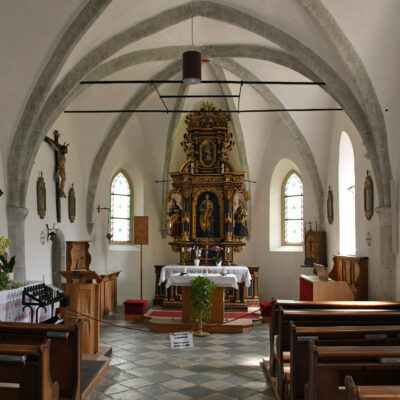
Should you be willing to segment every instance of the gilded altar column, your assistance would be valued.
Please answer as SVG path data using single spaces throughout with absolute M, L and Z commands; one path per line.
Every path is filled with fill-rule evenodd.
M 226 192 L 225 203 L 225 241 L 232 241 L 233 235 L 233 188 L 227 188 Z
M 190 239 L 190 200 L 191 192 L 190 188 L 188 188 L 183 190 L 183 195 L 182 216 L 182 237 L 183 241 L 189 241 Z

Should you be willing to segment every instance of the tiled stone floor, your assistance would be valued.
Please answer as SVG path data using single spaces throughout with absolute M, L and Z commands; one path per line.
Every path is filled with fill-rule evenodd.
M 194 337 L 194 348 L 171 350 L 169 335 L 127 330 L 106 325 L 101 325 L 101 343 L 112 346 L 113 352 L 111 365 L 106 375 L 89 396 L 88 400 L 102 399 L 127 400 L 149 399 L 170 400 L 202 399 L 213 400 L 243 399 L 252 400 L 275 400 L 272 388 L 266 382 L 260 363 L 269 352 L 268 337 L 268 324 L 254 325 L 252 332 L 241 334 L 212 334 L 207 337 Z M 131 327 L 147 328 L 145 323 L 131 323 L 123 321 L 122 308 L 118 313 L 107 320 Z

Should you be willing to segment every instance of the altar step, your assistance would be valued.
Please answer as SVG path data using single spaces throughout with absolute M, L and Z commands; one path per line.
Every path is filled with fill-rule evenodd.
M 181 318 L 172 318 L 150 317 L 149 320 L 149 327 L 152 332 L 159 333 L 164 333 L 186 331 L 191 331 L 195 330 L 195 325 L 192 323 L 184 323 Z M 243 333 L 251 331 L 253 326 L 253 320 L 249 319 L 238 319 L 233 321 L 222 324 L 207 324 L 203 325 L 203 330 L 210 333 Z

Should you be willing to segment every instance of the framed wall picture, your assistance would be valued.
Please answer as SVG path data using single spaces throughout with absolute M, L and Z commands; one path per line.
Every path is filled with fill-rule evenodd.
M 373 182 L 369 174 L 369 172 L 367 169 L 367 175 L 365 179 L 364 186 L 364 210 L 367 220 L 369 220 L 372 218 L 374 211 L 374 201 L 373 186 Z
M 46 214 L 46 191 L 45 182 L 43 177 L 43 173 L 41 172 L 39 177 L 37 181 L 37 211 L 40 218 L 40 219 L 44 219 L 44 218 Z
M 73 183 L 68 194 L 68 209 L 69 219 L 72 224 L 75 220 L 76 214 L 76 204 L 75 193 Z
M 329 224 L 332 224 L 334 218 L 333 201 L 333 196 L 332 191 L 330 185 L 329 187 L 327 197 L 327 217 Z

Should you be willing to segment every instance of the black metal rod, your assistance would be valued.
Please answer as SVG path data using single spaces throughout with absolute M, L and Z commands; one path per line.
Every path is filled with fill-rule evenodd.
M 152 81 L 151 84 L 155 89 L 157 93 L 160 98 L 160 99 L 166 110 L 168 113 L 168 108 L 165 103 L 159 92 L 157 85 Z
M 206 113 L 211 111 L 199 110 L 173 110 L 151 109 L 117 109 L 113 110 L 65 110 L 64 113 L 87 114 L 94 113 L 92 114 L 107 113 Z M 215 113 L 257 113 L 280 112 L 293 112 L 316 111 L 343 111 L 343 108 L 297 108 L 287 109 L 284 108 L 280 109 L 262 109 L 236 110 L 214 110 L 210 112 Z
M 243 82 L 240 86 L 239 93 L 238 97 L 239 95 L 237 107 L 238 113 L 240 110 L 240 102 L 241 96 L 240 98 L 241 94 L 242 88 L 243 87 Z
M 162 95 L 159 97 L 164 98 L 233 98 L 240 97 L 237 95 L 210 95 L 204 94 L 206 95 Z
M 267 81 L 235 80 L 202 80 L 201 83 L 206 84 L 214 84 L 212 83 L 221 84 L 248 84 L 257 85 L 261 84 L 280 85 L 320 85 L 318 86 L 327 85 L 321 81 L 314 82 L 300 81 Z M 147 84 L 158 83 L 163 84 L 165 83 L 180 84 L 184 83 L 183 80 L 104 80 L 100 81 L 94 80 L 90 80 L 88 81 L 82 81 L 79 83 L 83 85 L 90 84 Z

